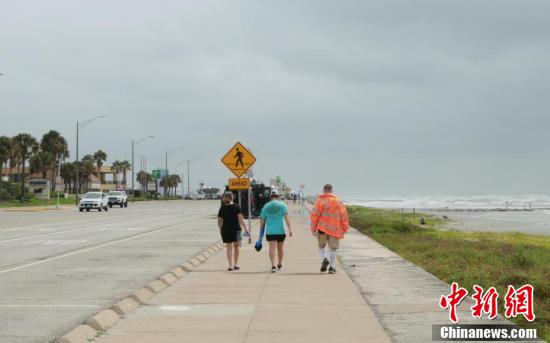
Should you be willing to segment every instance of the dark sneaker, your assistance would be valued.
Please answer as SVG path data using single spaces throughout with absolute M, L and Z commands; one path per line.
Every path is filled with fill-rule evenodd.
M 281 263 L 280 265 L 279 263 L 277 266 L 278 271 L 281 271 L 282 267 Z
M 329 274 L 336 274 L 337 272 L 335 268 L 331 267 L 329 269 Z
M 239 266 L 235 266 L 234 269 L 235 271 L 239 271 L 240 269 L 240 267 Z
M 322 265 L 320 271 L 322 272 L 326 272 L 329 266 L 329 261 L 326 257 L 322 262 Z
M 277 270 L 275 266 L 272 266 L 271 271 L 271 273 L 275 273 Z
M 227 271 L 233 271 L 233 268 L 228 268 Z

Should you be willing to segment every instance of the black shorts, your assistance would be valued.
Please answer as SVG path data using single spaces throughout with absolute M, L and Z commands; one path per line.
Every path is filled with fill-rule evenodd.
M 286 238 L 286 234 L 276 234 L 272 235 L 266 235 L 266 239 L 267 241 L 271 241 L 284 242 Z

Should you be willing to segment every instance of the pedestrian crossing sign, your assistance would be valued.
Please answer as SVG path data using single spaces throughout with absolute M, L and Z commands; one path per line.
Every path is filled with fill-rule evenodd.
M 255 163 L 256 159 L 254 155 L 243 145 L 239 141 L 222 157 L 221 161 L 233 174 L 239 178 L 247 172 L 251 166 Z
M 230 178 L 228 181 L 228 186 L 229 190 L 248 190 L 250 187 L 250 179 L 246 178 Z

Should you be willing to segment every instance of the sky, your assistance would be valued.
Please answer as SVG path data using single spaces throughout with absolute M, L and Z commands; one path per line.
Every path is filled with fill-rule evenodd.
M 200 157 L 191 164 L 190 177 L 192 188 L 200 182 L 221 188 L 231 174 L 219 160 L 237 140 L 252 149 L 257 158 L 253 175 L 266 182 L 279 174 L 293 189 L 304 183 L 308 194 L 320 192 L 324 183 L 333 183 L 336 193 L 344 196 L 491 193 L 550 193 L 550 111 L 550 2 L 544 0 L 516 1 L 501 0 L 445 1 L 438 0 L 250 1 L 205 0 L 157 1 L 132 0 L 106 1 L 0 1 L 0 113 L 0 136 L 27 132 L 38 138 L 52 128 L 66 137 L 75 158 L 76 124 L 101 114 L 109 116 L 86 125 L 80 132 L 80 156 L 100 150 L 107 152 L 109 161 L 131 159 L 131 140 L 151 135 L 156 136 L 137 145 L 135 155 L 138 169 L 142 155 L 148 159 L 148 169 L 165 165 L 165 151 L 185 147 L 169 155 L 169 169 L 186 175 L 185 160 Z

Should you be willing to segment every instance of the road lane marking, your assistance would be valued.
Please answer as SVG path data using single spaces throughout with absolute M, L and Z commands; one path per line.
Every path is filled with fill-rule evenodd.
M 98 225 L 94 226 L 87 226 L 74 229 L 58 231 L 51 232 L 38 234 L 27 236 L 12 238 L 10 239 L 0 240 L 0 244 L 5 243 L 34 238 L 64 233 L 80 231 L 92 229 L 100 227 L 105 225 Z M 142 221 L 146 219 L 155 219 L 161 217 L 165 217 L 162 215 L 152 217 L 144 218 L 137 218 L 133 220 L 128 220 L 126 223 L 137 221 Z M 118 225 L 121 223 L 106 224 L 109 225 Z M 106 228 L 104 227 L 101 229 L 103 230 Z
M 85 305 L 68 304 L 64 305 L 58 304 L 39 304 L 41 305 L 35 304 L 37 305 L 31 304 L 0 304 L 0 308 L 45 308 L 49 307 L 58 308 L 97 308 L 101 307 L 98 305 L 89 305 L 83 304 Z
M 86 248 L 68 253 L 48 258 L 38 261 L 3 270 L 0 271 L 0 274 L 2 274 L 38 265 L 48 262 L 83 253 L 124 242 L 143 237 L 148 236 L 160 232 L 174 229 L 179 227 L 183 224 L 186 224 L 206 219 L 207 218 L 199 218 L 173 225 L 147 232 L 109 242 L 92 247 Z
M 46 240 L 44 241 L 34 241 L 23 243 L 24 246 L 41 244 L 42 245 L 63 245 L 61 246 L 68 245 L 73 245 L 85 243 L 88 241 L 86 240 Z

